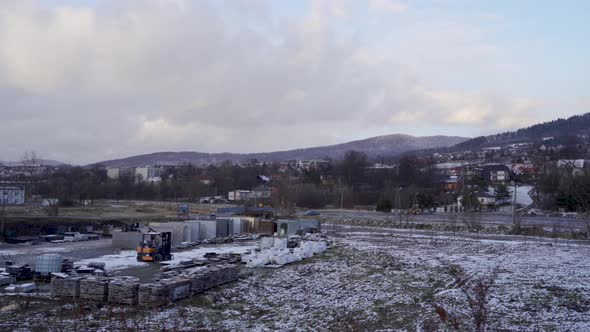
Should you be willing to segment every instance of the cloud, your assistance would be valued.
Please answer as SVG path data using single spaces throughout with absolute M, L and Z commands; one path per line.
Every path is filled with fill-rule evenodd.
M 367 41 L 355 36 L 347 37 L 338 28 L 341 21 L 354 15 L 343 1 L 313 1 L 309 11 L 302 17 L 276 18 L 266 2 L 255 2 L 257 6 L 246 10 L 242 1 L 227 1 L 212 5 L 204 1 L 179 1 L 145 0 L 139 5 L 134 1 L 101 1 L 95 7 L 43 6 L 33 1 L 14 2 L 0 7 L 0 96 L 3 101 L 3 129 L 0 133 L 0 140 L 11 143 L 0 148 L 0 159 L 15 159 L 24 150 L 37 150 L 43 157 L 81 163 L 161 150 L 181 150 L 249 152 L 274 150 L 335 143 L 335 138 L 350 137 L 391 130 L 403 122 L 406 133 L 411 133 L 411 124 L 427 121 L 443 125 L 512 127 L 528 121 L 536 103 L 490 94 L 467 94 L 455 89 L 432 89 L 406 65 L 397 64 L 375 50 Z M 373 9 L 404 11 L 406 6 L 398 2 L 370 1 Z M 523 117 L 505 117 L 517 113 Z
M 384 11 L 397 14 L 405 12 L 408 8 L 408 6 L 400 1 L 396 0 L 369 0 L 369 9 L 376 11 Z

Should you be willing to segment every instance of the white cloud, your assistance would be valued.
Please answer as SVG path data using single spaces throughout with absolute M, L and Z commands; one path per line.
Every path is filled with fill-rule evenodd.
M 369 9 L 377 11 L 385 11 L 393 13 L 401 13 L 405 12 L 408 8 L 408 6 L 400 1 L 396 0 L 369 0 Z
M 0 93 L 4 129 L 0 133 L 0 141 L 12 143 L 0 148 L 0 159 L 16 159 L 21 151 L 35 149 L 43 156 L 81 163 L 160 150 L 183 150 L 253 152 L 334 143 L 334 137 L 351 137 L 355 132 L 370 133 L 370 129 L 405 123 L 407 134 L 412 123 L 428 121 L 445 125 L 485 125 L 486 121 L 498 127 L 512 127 L 528 121 L 535 103 L 520 102 L 513 98 L 466 94 L 454 89 L 435 90 L 423 84 L 413 71 L 392 62 L 365 42 L 355 37 L 344 38 L 336 27 L 342 19 L 354 15 L 342 1 L 315 1 L 306 17 L 288 18 L 275 23 L 273 19 L 257 19 L 272 16 L 263 1 L 251 10 L 256 25 L 249 19 L 224 20 L 224 10 L 235 12 L 246 10 L 241 1 L 228 1 L 214 7 L 203 2 L 150 0 L 141 2 L 113 0 L 99 3 L 96 7 L 47 7 L 31 1 L 4 4 L 0 9 Z M 371 1 L 373 8 L 403 11 L 407 7 L 399 2 Z M 523 117 L 505 117 L 516 112 Z

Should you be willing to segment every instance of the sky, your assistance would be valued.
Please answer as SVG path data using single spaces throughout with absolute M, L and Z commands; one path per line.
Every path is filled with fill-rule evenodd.
M 82 164 L 158 151 L 259 152 L 333 144 L 385 134 L 476 136 L 491 134 L 590 111 L 590 41 L 590 1 L 487 0 L 307 0 L 295 1 L 259 0 L 78 0 L 6 0 L 0 8 L 0 160 L 17 160 L 26 151 L 36 151 L 42 158 Z

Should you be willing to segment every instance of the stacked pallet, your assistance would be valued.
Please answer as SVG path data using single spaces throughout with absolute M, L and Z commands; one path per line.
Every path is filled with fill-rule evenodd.
M 80 295 L 80 283 L 82 279 L 81 277 L 56 278 L 55 278 L 54 276 L 51 281 L 51 295 L 54 297 L 67 297 L 78 298 Z
M 160 282 L 155 282 L 153 283 L 141 284 L 138 289 L 138 305 L 146 307 L 156 307 L 165 305 L 170 302 L 170 289 L 164 284 Z
M 134 277 L 118 277 L 108 282 L 108 303 L 114 303 L 136 305 L 138 304 L 138 299 L 139 279 Z
M 89 277 L 80 281 L 80 298 L 95 301 L 103 302 L 108 300 L 108 287 L 110 278 L 102 277 L 96 277 L 92 276 L 94 277 Z

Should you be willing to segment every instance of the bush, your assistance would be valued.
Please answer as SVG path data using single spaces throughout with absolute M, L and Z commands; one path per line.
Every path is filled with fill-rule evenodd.
M 390 213 L 392 209 L 392 205 L 390 200 L 382 198 L 378 201 L 376 208 L 377 212 L 378 211 Z

